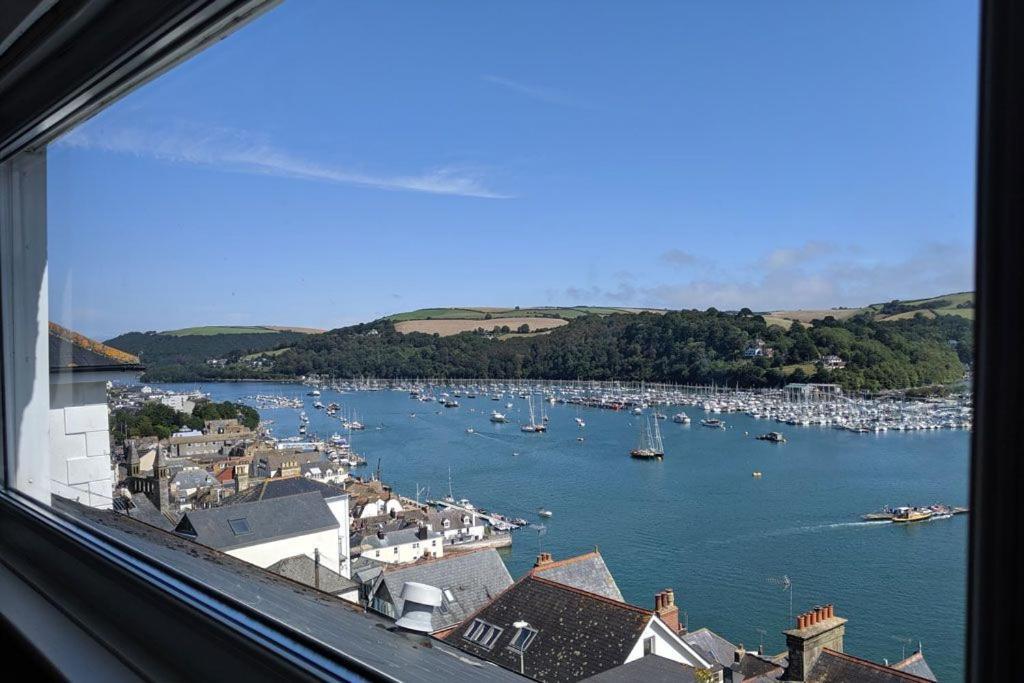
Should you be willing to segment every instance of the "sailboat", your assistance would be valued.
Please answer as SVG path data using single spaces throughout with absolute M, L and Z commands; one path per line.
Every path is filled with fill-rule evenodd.
M 654 417 L 639 422 L 639 437 L 637 446 L 630 451 L 630 457 L 644 459 L 662 459 L 664 456 L 664 448 L 658 420 Z
M 543 422 L 538 423 L 536 419 L 532 399 L 532 395 L 527 397 L 530 416 L 530 420 L 528 424 L 523 424 L 520 431 L 530 433 L 546 431 L 547 427 Z

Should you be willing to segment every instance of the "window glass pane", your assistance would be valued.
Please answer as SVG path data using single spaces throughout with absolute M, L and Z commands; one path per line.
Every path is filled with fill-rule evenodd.
M 557 643 L 556 629 L 587 633 L 579 658 L 609 648 L 587 617 L 612 611 L 609 624 L 644 621 L 628 634 L 630 653 L 734 651 L 757 641 L 776 678 L 819 664 L 813 634 L 861 662 L 962 679 L 974 306 L 972 262 L 978 3 L 945 0 L 932 3 L 776 4 L 515 5 L 497 14 L 471 3 L 429 8 L 290 1 L 69 131 L 44 151 L 46 313 L 9 324 L 49 324 L 35 426 L 46 498 L 134 520 L 360 608 L 390 627 L 397 619 L 509 671 L 531 673 L 531 639 Z

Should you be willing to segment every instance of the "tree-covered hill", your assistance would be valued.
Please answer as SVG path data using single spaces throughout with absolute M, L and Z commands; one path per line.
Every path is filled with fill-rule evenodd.
M 449 336 L 398 332 L 392 320 L 381 320 L 308 336 L 294 333 L 176 337 L 150 333 L 123 335 L 106 343 L 143 356 L 149 381 L 192 381 L 204 379 L 286 379 L 314 373 L 339 377 L 612 380 L 709 384 L 767 388 L 793 381 L 839 382 L 848 390 L 882 390 L 950 383 L 960 380 L 973 352 L 971 321 L 957 315 L 921 315 L 891 320 L 870 309 L 840 321 L 829 315 L 808 325 L 794 321 L 787 330 L 746 309 L 735 314 L 712 309 L 653 313 L 594 314 L 579 316 L 543 335 L 499 335 L 482 323 L 478 330 Z M 847 366 L 828 371 L 820 360 L 829 355 L 838 355 Z M 765 354 L 750 358 L 743 353 L 761 343 Z M 207 358 L 227 358 L 227 364 L 208 365 Z
M 837 381 L 849 389 L 875 390 L 954 382 L 961 378 L 972 353 L 971 322 L 956 316 L 923 317 L 879 323 L 870 312 L 842 321 L 827 317 L 807 327 L 795 322 L 787 331 L 746 310 L 733 314 L 703 310 L 579 317 L 545 335 L 500 340 L 487 333 L 466 333 L 450 336 L 397 333 L 389 320 L 355 326 L 304 339 L 275 358 L 274 374 L 294 376 L 315 373 L 344 377 L 506 378 L 658 381 L 684 383 L 714 383 L 745 386 L 777 386 L 791 380 Z M 830 371 L 821 367 L 821 357 L 835 353 L 848 363 L 844 369 Z M 772 357 L 746 358 L 743 352 L 760 340 L 772 350 Z

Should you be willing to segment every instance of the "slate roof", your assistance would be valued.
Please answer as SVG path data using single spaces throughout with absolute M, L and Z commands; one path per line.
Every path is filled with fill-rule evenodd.
M 625 600 L 599 552 L 595 550 L 589 553 L 539 566 L 532 569 L 530 574 L 623 602 Z
M 917 651 L 905 659 L 892 665 L 892 668 L 908 673 L 913 674 L 931 681 L 937 681 L 937 678 L 925 660 L 922 652 Z
M 228 550 L 285 538 L 338 528 L 338 523 L 318 492 L 243 504 L 190 511 L 186 512 L 174 531 L 199 543 L 218 550 Z M 244 520 L 244 527 L 238 524 L 238 520 Z
M 303 554 L 299 554 L 279 561 L 269 566 L 267 570 L 298 582 L 315 589 L 317 581 L 314 559 Z M 321 564 L 319 568 L 319 590 L 333 594 L 345 593 L 358 588 L 358 584 Z
M 418 537 L 418 527 L 413 526 L 406 528 L 385 532 L 383 540 L 374 532 L 366 534 L 361 540 L 360 545 L 368 547 L 372 549 L 377 549 L 418 542 L 425 540 Z M 442 533 L 430 531 L 426 540 L 436 539 L 442 536 Z
M 84 371 L 123 371 L 138 372 L 144 370 L 138 357 L 88 338 L 50 321 L 49 326 L 49 359 L 51 372 Z
M 469 656 L 437 640 L 389 630 L 390 622 L 344 600 L 295 583 L 244 561 L 197 544 L 175 534 L 159 530 L 108 510 L 95 509 L 54 495 L 54 507 L 59 513 L 105 537 L 115 544 L 129 547 L 176 573 L 190 583 L 201 584 L 229 603 L 260 611 L 274 621 L 343 654 L 348 659 L 379 673 L 381 677 L 429 683 L 448 683 L 477 680 L 523 682 L 518 675 Z
M 696 647 L 705 652 L 716 662 L 724 667 L 728 667 L 733 663 L 736 645 L 705 627 L 681 636 L 682 640 L 692 646 Z
M 631 662 L 613 668 L 586 679 L 587 683 L 635 683 L 639 681 L 646 683 L 696 683 L 693 667 L 656 655 L 647 655 Z
M 401 598 L 402 588 L 406 582 L 416 582 L 426 584 L 446 591 L 443 608 L 435 608 L 431 618 L 433 632 L 440 631 L 460 623 L 513 584 L 512 578 L 496 550 L 490 549 L 457 554 L 385 570 L 382 583 L 391 597 L 396 616 L 403 614 L 404 602 Z M 449 600 L 448 592 L 455 599 Z
M 333 499 L 340 496 L 347 496 L 346 492 L 339 486 L 314 480 L 304 477 L 288 477 L 267 479 L 224 501 L 224 505 L 230 505 L 304 494 L 311 492 L 317 492 L 325 499 Z
M 219 480 L 211 475 L 205 469 L 187 469 L 177 472 L 172 478 L 171 483 L 181 488 L 187 489 L 198 488 L 206 486 L 215 486 L 221 483 Z
M 129 517 L 154 527 L 168 531 L 172 531 L 176 525 L 176 522 L 161 512 L 144 493 L 137 493 L 127 497 L 118 496 L 114 498 L 113 508 Z
M 652 618 L 653 612 L 545 579 L 528 573 L 488 605 L 444 637 L 446 642 L 476 656 L 513 671 L 520 671 L 520 654 L 509 647 L 516 634 L 515 621 L 526 620 L 538 632 L 526 651 L 524 661 L 526 675 L 540 681 L 578 681 L 622 664 Z M 503 630 L 490 649 L 468 640 L 463 635 L 476 617 Z
M 805 678 L 806 683 L 829 683 L 849 681 L 859 683 L 932 683 L 929 679 L 847 654 L 824 648 Z

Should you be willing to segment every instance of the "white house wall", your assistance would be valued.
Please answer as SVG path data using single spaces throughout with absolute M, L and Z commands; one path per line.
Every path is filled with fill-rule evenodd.
M 710 663 L 702 661 L 695 651 L 669 630 L 661 620 L 655 616 L 650 621 L 627 657 L 624 664 L 644 657 L 644 640 L 652 636 L 656 637 L 654 654 L 674 661 L 683 663 L 692 667 L 707 667 Z
M 281 560 L 301 554 L 315 560 L 315 550 L 320 549 L 320 564 L 340 574 L 338 534 L 334 528 L 319 532 L 261 543 L 225 551 L 228 554 L 260 567 L 265 568 Z
M 90 381 L 84 373 L 81 380 L 73 382 L 51 383 L 49 419 L 50 472 L 52 492 L 93 507 L 110 509 L 111 505 L 115 475 L 111 459 L 108 413 L 105 381 Z
M 339 524 L 337 537 L 340 547 L 339 551 L 341 558 L 341 574 L 347 578 L 351 578 L 350 539 L 351 522 L 349 500 L 346 495 L 333 500 L 326 501 L 329 508 Z

